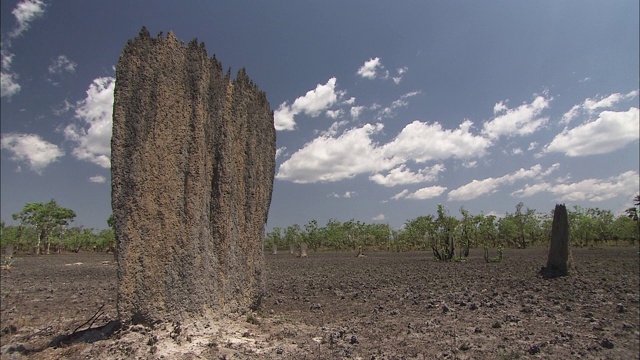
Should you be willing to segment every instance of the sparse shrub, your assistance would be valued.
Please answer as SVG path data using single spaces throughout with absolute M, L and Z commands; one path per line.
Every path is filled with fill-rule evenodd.
M 498 253 L 498 256 L 496 256 L 489 258 L 489 249 L 487 245 L 485 245 L 484 248 L 484 258 L 487 263 L 493 263 L 502 262 L 503 258 L 504 248 L 502 245 L 499 245 L 497 249 Z

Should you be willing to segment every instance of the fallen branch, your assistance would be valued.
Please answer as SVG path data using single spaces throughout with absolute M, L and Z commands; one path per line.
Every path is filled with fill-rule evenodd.
M 105 305 L 104 303 L 91 318 L 84 323 L 77 327 L 69 336 L 69 337 L 73 338 L 74 334 L 82 327 L 88 323 L 91 322 L 91 323 L 87 329 L 85 329 L 85 331 L 91 329 L 92 325 L 103 315 L 102 310 Z

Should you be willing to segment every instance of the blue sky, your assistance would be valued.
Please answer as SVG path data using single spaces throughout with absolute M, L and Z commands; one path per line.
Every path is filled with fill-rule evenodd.
M 2 1 L 1 218 L 6 222 L 28 202 L 45 202 L 52 198 L 77 212 L 76 225 L 105 229 L 110 209 L 110 136 L 115 67 L 124 44 L 146 26 L 152 35 L 171 30 L 186 43 L 195 37 L 234 74 L 241 66 L 266 95 L 275 113 L 278 155 L 268 227 L 303 224 L 315 218 L 322 225 L 329 219 L 387 223 L 396 228 L 417 216 L 435 213 L 440 202 L 455 216 L 463 206 L 472 213 L 501 214 L 514 211 L 517 203 L 548 213 L 557 202 L 622 212 L 639 190 L 639 14 L 638 1 L 321 1 L 153 1 Z

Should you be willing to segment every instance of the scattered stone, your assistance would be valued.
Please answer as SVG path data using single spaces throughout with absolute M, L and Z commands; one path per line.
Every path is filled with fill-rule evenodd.
M 442 304 L 441 308 L 443 313 L 447 313 L 451 310 L 450 309 L 446 304 Z
M 350 339 L 350 344 L 358 344 L 359 342 L 356 336 L 354 334 Z
M 530 355 L 534 355 L 540 353 L 541 349 L 540 346 L 536 345 L 532 345 L 527 351 Z
M 459 349 L 465 351 L 469 350 L 471 347 L 470 343 L 468 342 L 464 342 L 460 345 Z
M 614 347 L 614 343 L 610 340 L 606 338 L 600 342 L 600 345 L 604 348 L 609 349 L 613 349 Z
M 497 329 L 502 327 L 501 323 L 498 321 L 496 321 L 492 326 L 492 328 Z
M 619 303 L 616 305 L 616 309 L 617 313 L 623 313 L 627 312 L 626 308 L 622 305 L 624 304 Z

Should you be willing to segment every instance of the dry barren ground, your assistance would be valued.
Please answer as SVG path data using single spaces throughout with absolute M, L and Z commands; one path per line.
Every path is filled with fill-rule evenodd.
M 397 253 L 366 252 L 367 257 L 356 257 L 350 253 L 311 253 L 309 258 L 297 258 L 287 254 L 267 255 L 268 276 L 266 293 L 258 313 L 237 314 L 184 324 L 162 323 L 153 329 L 137 326 L 122 328 L 112 333 L 108 339 L 100 341 L 100 328 L 115 320 L 116 270 L 112 256 L 89 253 L 17 257 L 10 270 L 1 272 L 0 351 L 2 359 L 24 358 L 45 359 L 72 358 L 141 359 L 251 359 L 255 358 L 274 359 L 415 359 L 578 358 L 633 359 L 640 353 L 640 288 L 638 247 L 612 247 L 593 249 L 572 249 L 579 274 L 547 281 L 536 274 L 546 262 L 546 249 L 506 250 L 503 263 L 484 263 L 481 251 L 475 251 L 467 261 L 459 263 L 437 263 L 428 252 Z M 58 341 L 77 330 L 76 335 L 91 325 L 92 330 L 65 343 Z M 84 325 L 97 312 L 98 318 Z

